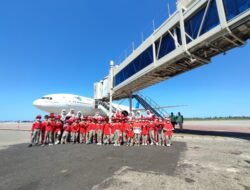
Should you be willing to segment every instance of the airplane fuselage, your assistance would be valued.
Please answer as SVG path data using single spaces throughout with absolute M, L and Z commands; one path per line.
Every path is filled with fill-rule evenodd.
M 105 110 L 99 108 L 95 108 L 95 100 L 93 99 L 77 95 L 69 94 L 52 94 L 50 95 L 46 95 L 41 98 L 34 101 L 33 104 L 35 107 L 43 111 L 50 113 L 60 114 L 63 109 L 65 109 L 68 113 L 73 108 L 76 114 L 79 111 L 84 115 L 86 116 L 93 115 L 97 112 L 102 115 L 107 115 L 107 111 L 106 113 Z M 115 104 L 111 104 L 117 108 L 119 107 L 120 110 L 124 110 L 129 111 L 129 110 L 128 106 L 124 106 Z

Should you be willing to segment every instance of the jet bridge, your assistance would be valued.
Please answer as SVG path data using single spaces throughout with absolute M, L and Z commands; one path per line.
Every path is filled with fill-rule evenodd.
M 198 67 L 210 63 L 211 58 L 219 54 L 224 53 L 230 49 L 244 45 L 249 38 L 250 34 L 250 0 L 194 0 L 184 4 L 180 0 L 177 4 L 177 11 L 169 18 L 157 29 L 135 50 L 118 66 L 112 67 L 109 77 L 109 88 L 112 89 L 112 96 L 113 100 L 118 100 L 124 98 L 128 98 L 133 93 L 137 91 Z M 99 98 L 103 99 L 108 99 L 110 92 Z
M 95 100 L 108 101 L 110 106 L 113 100 L 117 100 L 125 98 L 132 98 L 132 94 L 142 89 L 165 80 L 204 65 L 209 64 L 212 58 L 217 55 L 225 52 L 236 47 L 240 47 L 246 43 L 250 36 L 250 0 L 179 0 L 177 3 L 177 11 L 173 14 L 158 28 L 136 49 L 122 62 L 118 65 L 111 64 L 109 75 L 99 82 L 95 84 Z

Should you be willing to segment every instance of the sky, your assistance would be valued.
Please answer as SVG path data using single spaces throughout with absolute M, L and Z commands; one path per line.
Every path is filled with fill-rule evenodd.
M 151 33 L 153 28 L 152 23 L 157 27 L 166 19 L 169 13 L 167 4 L 169 4 L 171 14 L 175 9 L 175 0 L 169 0 L 97 0 L 45 0 L 41 1 L 27 0 L 1 0 L 0 5 L 0 88 L 0 120 L 28 120 L 33 119 L 35 115 L 42 112 L 32 106 L 32 102 L 46 94 L 61 93 L 71 93 L 89 97 L 93 97 L 93 83 L 98 81 L 108 74 L 110 60 L 114 60 L 117 64 L 127 52 L 131 51 L 133 43 L 137 46 L 141 40 Z M 168 109 L 167 112 L 182 112 L 185 117 L 235 116 L 250 116 L 250 72 L 250 46 L 248 45 L 228 51 L 225 55 L 220 55 L 212 59 L 211 64 L 203 66 L 148 88 L 141 91 L 144 95 L 148 96 L 161 105 L 188 105 L 183 107 Z

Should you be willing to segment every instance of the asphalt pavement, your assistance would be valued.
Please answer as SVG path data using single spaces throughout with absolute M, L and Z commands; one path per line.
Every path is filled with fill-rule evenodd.
M 12 123 L 7 127 L 5 123 L 0 126 L 0 190 L 32 189 L 61 190 L 67 189 L 120 190 L 135 189 L 139 190 L 166 189 L 177 190 L 181 189 L 190 190 L 196 189 L 201 190 L 230 190 L 234 189 L 241 190 L 250 190 L 250 133 L 248 133 L 248 123 L 241 123 L 238 130 L 228 130 L 236 127 L 236 123 L 232 126 L 224 127 L 225 123 L 220 123 L 219 127 L 223 126 L 220 131 L 212 130 L 213 128 L 217 129 L 216 125 L 211 125 L 209 130 L 203 130 L 207 123 L 201 126 L 175 131 L 172 147 L 145 146 L 135 147 L 129 147 L 123 146 L 119 147 L 75 144 L 47 146 L 27 148 L 27 144 L 30 140 L 30 124 L 21 125 L 18 127 Z M 245 129 L 242 133 L 240 129 Z
M 129 171 L 133 171 L 145 173 L 153 173 L 161 175 L 168 175 L 173 176 L 175 172 L 181 153 L 186 150 L 186 144 L 182 142 L 177 142 L 171 147 L 145 146 L 135 147 L 130 147 L 124 146 L 120 147 L 74 144 L 46 146 L 34 146 L 31 148 L 27 148 L 27 144 L 22 144 L 11 146 L 7 149 L 0 151 L 0 156 L 1 160 L 0 165 L 0 189 L 6 189 L 10 190 L 15 189 L 23 190 L 40 189 L 51 189 L 55 190 L 70 189 L 91 189 L 112 176 L 118 171 L 124 168 L 129 169 Z

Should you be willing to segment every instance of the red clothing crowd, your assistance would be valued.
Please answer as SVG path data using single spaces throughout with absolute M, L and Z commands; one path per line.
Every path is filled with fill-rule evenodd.
M 150 145 L 170 146 L 174 129 L 168 117 L 163 120 L 160 118 L 149 118 L 129 119 L 123 116 L 117 117 L 113 117 L 111 123 L 108 122 L 108 118 L 100 117 L 95 118 L 93 117 L 76 116 L 68 117 L 63 120 L 61 119 L 61 115 L 50 114 L 45 116 L 43 122 L 40 115 L 36 116 L 36 121 L 32 125 L 32 129 L 31 142 L 29 146 L 36 144 L 46 145 L 59 144 L 75 143 L 104 145 L 111 144 L 115 146 L 125 145 L 129 146 Z

